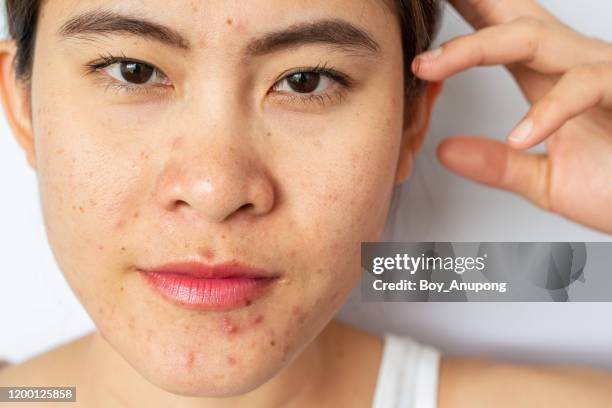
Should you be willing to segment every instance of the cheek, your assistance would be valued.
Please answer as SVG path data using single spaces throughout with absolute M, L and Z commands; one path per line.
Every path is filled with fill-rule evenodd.
M 48 109 L 38 111 L 35 123 L 39 192 L 49 242 L 58 263 L 77 295 L 105 283 L 109 271 L 120 267 L 119 260 L 131 247 L 127 234 L 121 234 L 120 228 L 128 216 L 139 217 L 137 211 L 130 212 L 128 203 L 132 203 L 133 196 L 141 191 L 139 185 L 146 160 L 138 150 L 130 151 L 117 149 L 108 139 L 108 134 L 103 124 L 83 113 Z M 42 106 L 55 106 L 48 102 Z
M 311 133 L 304 136 L 310 143 L 300 143 L 300 158 L 287 153 L 287 167 L 277 174 L 292 174 L 287 186 L 287 208 L 294 213 L 290 217 L 297 225 L 292 224 L 287 228 L 292 234 L 285 252 L 290 254 L 292 249 L 298 248 L 298 257 L 289 261 L 295 267 L 306 272 L 296 275 L 304 289 L 300 295 L 321 304 L 314 308 L 323 309 L 325 304 L 337 305 L 350 291 L 360 276 L 360 242 L 378 240 L 384 228 L 392 192 L 401 133 L 401 116 L 392 105 L 387 109 L 377 109 L 374 113 L 359 115 L 336 121 L 324 131 Z

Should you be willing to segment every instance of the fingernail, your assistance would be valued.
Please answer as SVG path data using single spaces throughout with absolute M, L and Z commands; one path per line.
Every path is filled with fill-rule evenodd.
M 435 59 L 439 57 L 442 53 L 442 47 L 437 47 L 439 48 L 432 49 L 418 55 L 417 58 L 418 58 L 425 61 L 430 61 Z
M 527 139 L 531 134 L 533 130 L 534 126 L 533 120 L 527 119 L 520 123 L 511 133 L 508 138 L 511 142 L 521 142 Z

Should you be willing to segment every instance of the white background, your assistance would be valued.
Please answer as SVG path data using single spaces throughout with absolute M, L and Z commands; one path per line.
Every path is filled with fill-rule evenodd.
M 578 226 L 557 216 L 542 212 L 525 201 L 510 194 L 486 188 L 453 175 L 439 165 L 435 157 L 435 147 L 444 137 L 458 133 L 480 134 L 502 139 L 527 110 L 527 104 L 509 75 L 500 67 L 473 69 L 448 80 L 435 111 L 428 140 L 417 159 L 415 174 L 402 190 L 398 213 L 390 216 L 385 240 L 448 241 L 612 241 L 611 237 Z M 360 303 L 356 292 L 339 315 L 342 319 L 377 332 L 388 331 L 409 334 L 450 354 L 468 354 L 531 362 L 562 362 L 612 368 L 612 303 Z M 3 192 L 0 201 L 0 358 L 18 362 L 91 331 L 93 324 L 66 284 L 48 246 L 41 216 L 35 173 L 27 164 L 2 115 L 0 121 L 0 183 Z M 612 2 L 606 0 L 560 1 L 547 0 L 541 2 L 567 23 L 585 33 L 612 41 Z M 453 10 L 447 9 L 438 43 L 471 30 Z

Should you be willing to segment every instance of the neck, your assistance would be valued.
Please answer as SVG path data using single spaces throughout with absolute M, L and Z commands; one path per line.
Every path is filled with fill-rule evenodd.
M 336 323 L 332 322 L 286 367 L 278 375 L 254 390 L 242 395 L 225 398 L 208 398 L 186 397 L 170 393 L 153 385 L 143 377 L 117 353 L 98 331 L 91 336 L 87 350 L 88 370 L 92 373 L 87 377 L 95 379 L 95 383 L 88 384 L 92 397 L 102 406 L 138 407 L 143 406 L 152 407 L 204 408 L 247 407 L 251 408 L 266 407 L 307 407 L 316 406 L 330 388 L 331 381 L 334 377 L 326 357 L 328 346 L 334 342 L 324 340 L 334 331 L 330 327 Z

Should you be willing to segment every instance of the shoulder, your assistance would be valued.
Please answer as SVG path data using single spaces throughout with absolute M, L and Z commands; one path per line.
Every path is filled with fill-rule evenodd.
M 598 407 L 609 407 L 612 401 L 612 374 L 603 370 L 562 366 L 527 365 L 474 358 L 444 357 L 440 360 L 439 395 L 439 408 L 458 408 L 467 407 L 474 408 L 495 406 L 500 408 L 521 406 L 525 408 L 546 406 L 569 407 L 581 406 Z
M 18 364 L 6 364 L 0 367 L 0 383 L 3 386 L 47 386 L 62 385 L 66 382 L 78 378 L 78 363 L 90 336 L 86 336 L 54 348 Z

